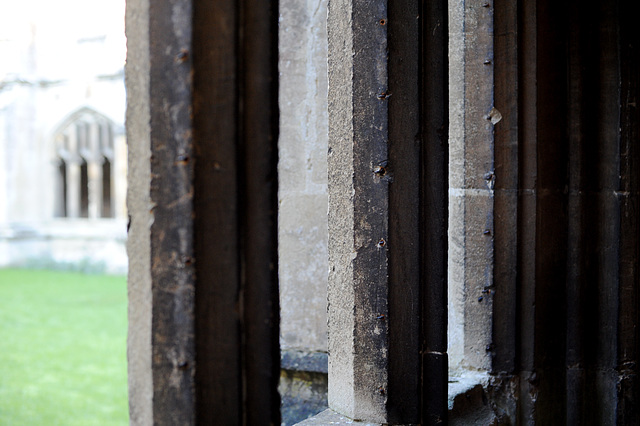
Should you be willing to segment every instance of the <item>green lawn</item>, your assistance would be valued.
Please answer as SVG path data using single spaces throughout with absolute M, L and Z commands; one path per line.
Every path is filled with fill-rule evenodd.
M 0 425 L 128 425 L 126 371 L 126 278 L 51 271 L 0 269 Z

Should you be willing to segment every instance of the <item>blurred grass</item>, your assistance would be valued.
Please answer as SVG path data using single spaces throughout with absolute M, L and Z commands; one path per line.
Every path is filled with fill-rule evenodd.
M 126 278 L 55 271 L 0 269 L 0 425 L 128 425 L 126 369 Z

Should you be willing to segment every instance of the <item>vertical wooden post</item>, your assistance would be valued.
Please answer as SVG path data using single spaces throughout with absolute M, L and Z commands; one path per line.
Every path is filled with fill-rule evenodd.
M 496 41 L 496 104 L 503 114 L 503 121 L 496 126 L 496 174 L 497 184 L 496 213 L 508 219 L 496 228 L 496 273 L 496 300 L 495 308 L 493 373 L 519 372 L 518 422 L 553 422 L 560 419 L 568 424 L 591 422 L 606 424 L 635 422 L 638 390 L 637 363 L 638 332 L 630 325 L 638 322 L 638 272 L 630 266 L 638 261 L 638 237 L 637 205 L 638 177 L 633 166 L 638 161 L 637 138 L 638 113 L 633 100 L 637 97 L 638 67 L 635 52 L 640 34 L 631 23 L 626 2 L 605 1 L 587 9 L 578 1 L 560 5 L 544 0 L 519 2 L 515 11 L 503 7 L 496 15 L 496 32 L 504 35 Z M 516 182 L 519 190 L 516 211 L 509 190 Z M 512 306 L 519 304 L 515 314 Z
M 190 75 L 192 69 L 189 55 L 192 41 L 192 4 L 190 0 L 172 1 L 166 0 L 149 2 L 149 89 L 151 165 L 150 197 L 153 219 L 150 227 L 152 312 L 153 422 L 159 424 L 194 424 L 196 420 L 195 411 L 195 378 L 196 364 L 194 319 L 196 290 L 193 207 L 194 188 L 193 181 L 193 129 L 191 120 L 192 90 Z
M 505 0 L 496 0 L 493 5 L 494 15 L 494 104 L 501 117 L 494 127 L 494 144 L 495 184 L 493 232 L 494 236 L 493 331 L 492 340 L 488 351 L 492 358 L 491 370 L 495 373 L 514 374 L 516 367 L 517 341 L 517 269 L 518 237 L 517 229 L 519 217 L 518 208 L 519 157 L 520 151 L 519 143 L 518 70 L 518 7 L 516 3 Z
M 391 421 L 399 423 L 416 423 L 420 415 L 421 359 L 419 355 L 420 343 L 420 317 L 422 306 L 415 300 L 421 296 L 420 225 L 420 176 L 422 141 L 421 135 L 420 50 L 422 43 L 420 38 L 421 20 L 415 18 L 421 14 L 419 1 L 388 1 L 389 90 L 388 107 L 389 148 L 389 168 L 392 181 L 389 186 L 389 344 L 389 384 L 387 405 Z
M 374 2 L 335 0 L 329 4 L 329 292 L 329 404 L 331 408 L 352 418 L 392 424 L 420 423 L 431 424 L 446 420 L 447 381 L 446 330 L 446 224 L 447 171 L 446 6 L 443 2 Z
M 151 2 L 131 1 L 127 11 L 130 51 L 127 72 L 130 105 L 128 114 L 131 174 L 129 196 L 131 222 L 129 252 L 134 261 L 130 265 L 130 375 L 132 423 L 181 424 L 280 424 L 277 384 L 279 376 L 276 200 L 277 186 L 277 7 L 275 1 L 211 2 L 195 0 L 164 0 Z
M 635 6 L 634 2 L 626 0 L 619 3 L 620 37 L 620 115 L 620 189 L 617 194 L 619 200 L 620 212 L 619 272 L 620 280 L 618 295 L 619 299 L 617 361 L 617 369 L 619 381 L 617 400 L 617 424 L 638 424 L 640 420 L 637 415 L 640 410 L 640 374 L 638 364 L 640 360 L 640 332 L 638 326 L 640 322 L 640 275 L 637 267 L 640 256 L 640 171 L 640 111 L 637 104 L 640 86 L 640 32 L 637 25 L 637 16 L 631 12 Z
M 279 376 L 279 311 L 277 277 L 277 143 L 278 136 L 277 73 L 277 1 L 248 1 L 197 2 L 194 11 L 194 81 L 195 91 L 194 114 L 196 147 L 196 240 L 198 287 L 196 331 L 199 372 L 197 376 L 199 421 L 206 423 L 279 424 L 280 403 L 277 387 Z
M 447 287 L 448 231 L 449 145 L 448 38 L 449 34 L 448 17 L 448 1 L 435 1 L 422 1 L 420 13 L 421 18 L 420 33 L 421 48 L 420 57 L 420 121 L 421 158 L 420 173 L 420 288 L 421 300 L 420 327 L 421 380 L 420 384 L 421 406 L 420 423 L 424 425 L 447 424 L 448 372 L 447 335 Z

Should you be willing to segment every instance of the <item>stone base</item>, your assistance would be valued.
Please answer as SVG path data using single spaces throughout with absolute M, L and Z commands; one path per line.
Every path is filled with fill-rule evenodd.
M 78 270 L 84 272 L 126 275 L 128 265 L 125 246 L 127 234 L 125 220 L 110 219 L 92 220 L 84 219 L 72 220 L 62 219 L 44 222 L 0 224 L 0 267 L 20 267 L 25 268 Z
M 308 353 L 284 350 L 282 354 L 279 390 L 281 397 L 281 404 L 282 426 L 290 426 L 313 416 L 327 409 L 328 405 L 327 400 L 328 383 L 327 366 L 327 353 Z
M 317 426 L 336 425 L 359 424 L 363 426 L 382 426 L 378 423 L 370 423 L 360 422 L 350 419 L 335 412 L 329 409 L 319 413 L 319 414 L 300 423 L 298 423 L 298 426 Z

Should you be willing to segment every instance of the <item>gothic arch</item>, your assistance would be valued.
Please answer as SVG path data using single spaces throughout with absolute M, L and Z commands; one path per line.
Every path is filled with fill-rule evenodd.
M 56 216 L 75 218 L 80 217 L 88 218 L 113 217 L 113 194 L 114 124 L 108 117 L 88 107 L 83 107 L 68 115 L 53 133 L 53 160 L 57 166 L 56 193 Z

